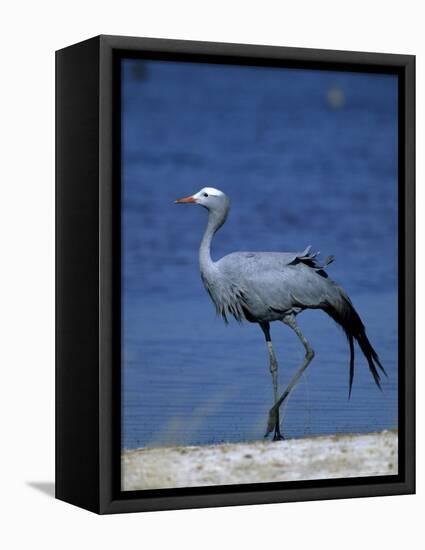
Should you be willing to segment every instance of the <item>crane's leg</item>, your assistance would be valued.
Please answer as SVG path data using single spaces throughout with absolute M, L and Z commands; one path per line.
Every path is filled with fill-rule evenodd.
M 276 421 L 279 417 L 279 409 L 284 400 L 286 399 L 299 380 L 301 376 L 314 357 L 314 351 L 296 323 L 294 315 L 287 315 L 282 321 L 294 330 L 304 347 L 306 352 L 304 360 L 300 368 L 294 375 L 283 393 L 276 401 L 272 408 L 270 409 L 267 428 L 266 436 L 271 432 L 276 424 Z
M 273 348 L 270 333 L 270 326 L 269 322 L 263 322 L 259 324 L 264 333 L 268 349 L 269 357 L 269 366 L 272 378 L 274 397 L 274 403 L 278 402 L 278 365 L 276 357 Z M 284 439 L 280 431 L 279 407 L 276 412 L 274 425 L 272 429 L 274 428 L 274 435 L 273 440 L 280 440 Z

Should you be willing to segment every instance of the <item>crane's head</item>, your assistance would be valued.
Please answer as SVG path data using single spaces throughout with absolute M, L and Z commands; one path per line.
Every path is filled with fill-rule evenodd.
M 184 198 L 177 199 L 174 203 L 181 204 L 198 204 L 208 209 L 212 213 L 222 214 L 223 216 L 227 216 L 230 204 L 228 197 L 221 191 L 215 188 L 205 187 L 195 194 Z

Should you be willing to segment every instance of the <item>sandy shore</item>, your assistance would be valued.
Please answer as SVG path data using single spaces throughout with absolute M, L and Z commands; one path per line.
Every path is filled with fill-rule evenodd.
M 169 488 L 244 483 L 316 479 L 397 474 L 397 452 L 398 436 L 396 431 L 385 431 L 380 433 L 338 435 L 287 440 L 279 442 L 264 441 L 234 444 L 227 444 L 203 446 L 169 447 L 125 451 L 122 456 L 123 490 Z

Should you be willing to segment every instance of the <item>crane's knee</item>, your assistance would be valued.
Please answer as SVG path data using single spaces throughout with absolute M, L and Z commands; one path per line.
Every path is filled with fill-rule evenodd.
M 305 358 L 309 361 L 310 361 L 315 357 L 315 353 L 313 349 L 311 348 L 309 348 L 306 353 Z

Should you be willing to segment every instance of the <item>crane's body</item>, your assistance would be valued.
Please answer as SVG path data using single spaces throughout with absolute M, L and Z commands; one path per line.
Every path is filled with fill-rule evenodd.
M 211 245 L 214 234 L 225 223 L 230 207 L 229 198 L 222 192 L 213 188 L 204 188 L 193 196 L 177 199 L 176 203 L 195 203 L 207 208 L 209 214 L 207 227 L 200 245 L 199 256 L 201 275 L 204 285 L 218 312 L 227 323 L 228 315 L 239 321 L 257 322 L 262 329 L 267 342 L 275 402 L 270 410 L 266 436 L 274 429 L 274 440 L 282 439 L 279 417 L 279 407 L 289 394 L 315 355 L 313 350 L 296 323 L 295 316 L 306 309 L 322 309 L 342 327 L 348 339 L 350 351 L 350 376 L 349 387 L 351 392 L 354 370 L 354 340 L 356 340 L 365 356 L 376 384 L 380 387 L 379 369 L 385 373 L 378 356 L 367 338 L 364 326 L 346 293 L 333 281 L 329 278 L 325 270 L 326 266 L 334 260 L 331 256 L 321 266 L 317 260 L 317 254 L 311 253 L 311 246 L 300 252 L 234 252 L 214 262 L 211 256 Z M 270 322 L 281 321 L 294 330 L 304 346 L 306 353 L 304 361 L 281 396 L 279 396 L 277 375 L 278 367 L 270 336 Z
M 326 279 L 324 268 L 315 262 L 315 255 L 310 253 L 310 248 L 300 253 L 284 253 L 242 252 L 229 254 L 213 264 L 215 269 L 210 271 L 207 276 L 203 275 L 203 281 L 219 313 L 225 318 L 230 312 L 238 321 L 245 320 L 256 322 L 270 322 L 282 319 L 283 315 L 296 314 L 307 308 L 317 308 L 326 300 L 338 299 L 338 288 L 330 279 Z

